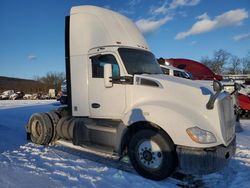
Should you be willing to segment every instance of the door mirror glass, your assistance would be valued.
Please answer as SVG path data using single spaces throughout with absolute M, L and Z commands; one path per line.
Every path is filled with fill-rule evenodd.
M 107 88 L 109 88 L 113 86 L 112 79 L 112 65 L 110 64 L 104 64 L 104 86 Z
M 112 77 L 118 79 L 120 77 L 120 73 L 118 64 L 112 64 Z

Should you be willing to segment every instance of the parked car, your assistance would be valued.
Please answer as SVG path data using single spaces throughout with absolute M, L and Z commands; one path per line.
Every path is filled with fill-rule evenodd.
M 28 100 L 32 99 L 32 94 L 25 94 L 23 97 L 23 99 Z
M 22 99 L 23 99 L 24 95 L 25 95 L 24 92 L 20 91 L 16 92 L 14 94 L 10 95 L 9 99 L 13 100 Z
M 6 90 L 8 91 L 4 91 L 0 96 L 0 99 L 3 100 L 8 100 L 9 99 L 11 95 L 15 93 L 14 90 Z
M 247 95 L 249 95 L 250 93 L 250 79 L 246 79 L 248 80 L 244 80 L 246 81 L 242 83 L 243 88 L 244 88 Z

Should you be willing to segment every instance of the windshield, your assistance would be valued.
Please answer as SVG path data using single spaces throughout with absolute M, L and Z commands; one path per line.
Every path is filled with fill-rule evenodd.
M 132 49 L 126 48 L 119 48 L 118 51 L 121 57 L 128 74 L 133 74 L 131 75 L 138 74 L 163 74 L 162 71 L 153 54 L 147 51 L 141 50 Z
M 193 79 L 193 77 L 191 73 L 190 72 L 186 72 L 186 71 L 184 72 L 188 75 L 188 79 Z
M 191 79 L 190 75 L 186 72 L 181 72 L 181 76 L 182 78 Z

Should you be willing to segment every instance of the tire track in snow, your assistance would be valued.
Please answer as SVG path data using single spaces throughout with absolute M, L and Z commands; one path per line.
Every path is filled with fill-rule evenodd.
M 115 161 L 111 162 L 112 160 L 98 158 L 91 155 L 87 155 L 59 146 L 52 146 L 48 147 L 40 146 L 30 143 L 28 143 L 17 150 L 5 152 L 0 155 L 0 161 L 11 165 L 16 168 L 22 168 L 33 174 L 41 175 L 44 174 L 50 177 L 52 181 L 66 182 L 66 187 L 127 187 L 132 185 L 135 187 L 176 187 L 176 182 L 171 180 L 166 180 L 161 182 L 157 182 L 145 179 L 137 174 L 133 171 L 125 170 L 127 171 L 121 170 L 123 168 L 119 161 Z

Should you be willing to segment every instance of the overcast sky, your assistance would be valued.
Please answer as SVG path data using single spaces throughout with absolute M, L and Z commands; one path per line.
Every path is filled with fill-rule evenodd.
M 0 75 L 5 76 L 25 78 L 34 78 L 34 76 L 44 76 L 48 71 L 64 72 L 64 17 L 68 15 L 71 7 L 77 5 L 94 5 L 103 7 L 117 11 L 127 16 L 135 22 L 145 37 L 151 49 L 156 57 L 175 58 L 187 58 L 196 60 L 200 60 L 202 56 L 211 56 L 215 50 L 224 49 L 235 55 L 241 57 L 245 56 L 250 49 L 250 0 L 141 0 L 117 0 L 113 1 L 109 0 L 16 0 L 0 0 Z

